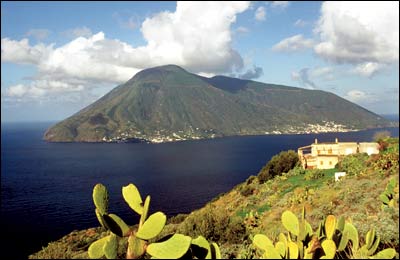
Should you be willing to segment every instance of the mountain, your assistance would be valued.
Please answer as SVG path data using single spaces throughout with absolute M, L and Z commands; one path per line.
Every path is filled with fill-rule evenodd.
M 168 65 L 142 70 L 125 83 L 118 86 L 95 102 L 77 113 L 49 128 L 44 135 L 45 140 L 53 142 L 93 142 L 131 140 L 143 140 L 151 142 L 158 142 L 240 135 L 254 135 L 278 133 L 299 133 L 329 131 L 341 131 L 390 126 L 392 123 L 386 119 L 331 93 L 318 90 L 311 90 L 220 76 L 209 78 L 190 73 L 175 65 Z

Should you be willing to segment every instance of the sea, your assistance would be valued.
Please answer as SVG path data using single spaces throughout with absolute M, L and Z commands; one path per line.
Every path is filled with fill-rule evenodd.
M 392 136 L 399 136 L 399 128 L 374 129 L 356 132 L 286 135 L 242 136 L 157 144 L 139 143 L 48 143 L 42 139 L 44 131 L 55 122 L 1 123 L 1 259 L 23 259 L 55 240 L 73 231 L 99 226 L 95 214 L 92 198 L 92 191 L 95 184 L 103 183 L 109 191 L 109 212 L 117 214 L 131 225 L 137 223 L 138 217 L 123 200 L 121 188 L 133 182 L 138 188 L 144 200 L 146 195 L 151 195 L 150 212 L 162 211 L 170 217 L 180 213 L 188 213 L 203 206 L 219 194 L 227 192 L 250 176 L 257 174 L 273 155 L 285 150 L 293 149 L 310 144 L 317 138 L 319 142 L 332 142 L 337 138 L 341 141 L 371 141 L 376 132 L 385 130 L 390 132 Z

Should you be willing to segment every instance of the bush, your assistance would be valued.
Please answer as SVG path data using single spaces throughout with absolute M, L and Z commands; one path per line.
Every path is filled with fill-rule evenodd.
M 307 170 L 304 177 L 304 180 L 315 180 L 320 178 L 324 176 L 324 172 L 322 170 L 316 169 L 310 169 L 312 170 Z
M 287 151 L 284 151 L 272 157 L 270 161 L 263 167 L 258 175 L 259 182 L 262 183 L 266 182 L 267 180 L 271 179 L 277 175 L 281 175 L 282 173 L 287 172 L 295 167 L 296 165 L 299 161 L 298 155 L 295 151 L 291 150 Z
M 306 172 L 305 168 L 304 170 L 302 166 L 297 166 L 295 167 L 288 172 L 286 176 L 293 176 L 302 175 L 306 173 Z
M 253 185 L 243 185 L 241 189 L 240 190 L 241 195 L 245 196 L 246 197 L 253 194 L 254 189 Z
M 357 175 L 365 172 L 367 167 L 366 163 L 368 159 L 368 155 L 364 153 L 360 153 L 362 154 L 354 154 L 346 156 L 340 161 L 337 165 L 338 170 L 346 172 L 349 175 Z
M 218 207 L 210 204 L 202 211 L 196 212 L 196 214 L 190 214 L 185 221 L 178 228 L 177 232 L 194 237 L 201 235 L 205 237 L 208 240 L 215 242 L 220 245 L 227 242 L 232 244 L 237 243 L 242 243 L 243 239 L 247 239 L 247 235 L 246 228 L 240 217 L 230 217 L 227 211 L 224 207 Z

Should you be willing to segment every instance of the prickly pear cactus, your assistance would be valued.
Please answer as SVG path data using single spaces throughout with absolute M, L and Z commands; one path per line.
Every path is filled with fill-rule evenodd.
M 122 193 L 124 200 L 128 203 L 129 207 L 141 216 L 137 230 L 129 226 L 117 215 L 108 213 L 108 193 L 106 187 L 101 184 L 97 184 L 93 190 L 93 200 L 96 208 L 95 213 L 101 225 L 111 232 L 109 235 L 94 242 L 89 246 L 88 253 L 90 258 L 101 258 L 105 256 L 108 260 L 117 258 L 118 248 L 118 237 L 128 237 L 127 242 L 128 243 L 126 257 L 129 259 L 135 259 L 143 257 L 146 253 L 155 258 L 178 258 L 185 256 L 200 259 L 221 259 L 221 254 L 218 245 L 214 243 L 209 243 L 205 238 L 200 236 L 194 240 L 190 237 L 180 234 L 175 234 L 170 238 L 163 242 L 149 244 L 149 240 L 153 239 L 159 235 L 163 229 L 166 223 L 166 215 L 161 212 L 156 212 L 148 217 L 151 197 L 147 196 L 143 204 L 141 196 L 136 186 L 132 184 L 122 187 Z M 202 248 L 203 254 L 196 253 L 196 248 Z
M 253 239 L 253 245 L 257 248 L 261 250 L 263 259 L 278 259 L 282 258 L 287 259 L 316 259 L 314 258 L 327 259 L 340 258 L 344 255 L 349 255 L 357 259 L 376 258 L 393 258 L 396 254 L 396 250 L 391 248 L 383 250 L 375 254 L 380 242 L 380 238 L 376 234 L 374 229 L 370 230 L 366 235 L 366 241 L 364 245 L 360 247 L 358 233 L 357 229 L 349 222 L 342 217 L 337 221 L 335 216 L 329 215 L 325 220 L 321 222 L 316 232 L 310 231 L 306 236 L 302 235 L 307 228 L 307 223 L 304 217 L 304 211 L 301 222 L 299 223 L 296 216 L 291 211 L 285 211 L 282 215 L 282 223 L 288 232 L 287 237 L 280 232 L 278 241 L 274 244 L 267 236 L 260 234 L 256 234 Z M 338 253 L 347 250 L 345 254 Z M 299 235 L 294 235 L 298 232 Z
M 171 238 L 163 242 L 150 244 L 145 251 L 153 257 L 163 259 L 176 259 L 182 257 L 188 250 L 191 244 L 191 237 L 180 234 L 174 234 Z

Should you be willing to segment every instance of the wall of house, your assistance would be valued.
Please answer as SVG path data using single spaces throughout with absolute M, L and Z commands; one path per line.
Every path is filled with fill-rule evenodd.
M 339 150 L 339 146 L 337 143 L 327 144 L 321 143 L 323 144 L 312 144 L 311 152 L 312 156 L 325 155 L 338 155 Z
M 341 142 L 343 143 L 339 143 L 339 155 L 345 155 L 354 154 L 358 152 L 358 146 L 356 142 Z
M 364 142 L 360 142 L 359 145 L 359 152 L 362 153 L 367 153 L 368 155 L 375 154 L 379 154 L 379 145 L 378 143 L 368 142 L 370 143 Z
M 317 159 L 317 168 L 320 169 L 331 169 L 335 167 L 335 166 L 338 162 L 338 156 L 334 155 L 332 156 L 318 156 Z

